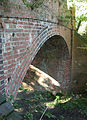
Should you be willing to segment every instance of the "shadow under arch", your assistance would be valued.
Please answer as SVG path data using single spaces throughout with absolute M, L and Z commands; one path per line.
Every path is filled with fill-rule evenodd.
M 64 39 L 64 38 L 59 35 L 55 35 L 53 36 L 46 41 L 41 47 L 34 58 L 31 64 L 34 66 L 30 66 L 30 70 L 28 70 L 26 78 L 28 75 L 28 81 L 25 80 L 25 82 L 29 82 L 29 86 L 30 85 L 32 81 L 34 84 L 35 85 L 31 85 L 34 88 L 43 90 L 44 89 L 43 88 L 45 89 L 52 92 L 54 94 L 55 94 L 61 90 L 65 92 L 66 89 L 66 93 L 67 92 L 70 86 L 69 87 L 70 83 L 70 59 L 68 47 Z M 36 82 L 36 80 L 38 84 L 39 83 L 38 87 L 35 86 Z M 43 87 L 42 89 L 41 87 L 42 87 Z M 32 79 L 33 77 L 33 80 Z

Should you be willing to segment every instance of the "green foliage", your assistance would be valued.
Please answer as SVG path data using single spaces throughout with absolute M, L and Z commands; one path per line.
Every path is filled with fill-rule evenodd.
M 76 106 L 82 110 L 81 113 L 86 115 L 87 117 L 87 106 L 83 103 L 87 103 L 87 97 L 83 98 L 81 98 L 76 101 L 75 104 Z
M 69 17 L 71 16 L 68 17 L 66 16 L 60 15 L 62 16 L 58 15 L 57 16 L 58 20 L 59 20 L 66 23 L 70 23 Z
M 40 115 L 40 116 L 43 114 L 43 112 L 44 114 L 43 118 L 44 116 L 47 117 L 50 119 L 57 119 L 55 115 L 56 114 L 54 114 L 48 109 L 45 113 L 44 112 L 45 111 L 47 107 L 46 104 L 47 106 L 46 102 L 51 103 L 53 103 L 51 107 L 49 105 L 48 108 L 49 108 L 53 108 L 53 106 L 56 111 L 56 107 L 59 107 L 59 109 L 67 111 L 65 110 L 69 110 L 73 112 L 76 109 L 82 114 L 86 116 L 87 116 L 87 107 L 85 103 L 87 103 L 87 99 L 86 95 L 84 98 L 82 95 L 82 94 L 77 95 L 72 93 L 73 94 L 69 94 L 65 95 L 62 93 L 57 93 L 57 94 L 54 98 L 50 92 L 34 92 L 32 96 L 28 98 L 24 97 L 25 98 L 21 98 L 19 99 L 23 100 L 23 104 L 25 101 L 25 105 L 27 104 L 29 108 L 29 111 L 25 113 L 24 118 L 24 120 L 35 120 L 37 119 L 33 116 L 36 115 L 34 116 Z M 19 101 L 15 101 L 14 104 L 13 104 L 16 109 L 22 108 L 22 107 L 19 103 Z M 60 114 L 58 118 L 60 120 L 64 120 L 65 118 L 64 114 Z
M 84 90 L 87 92 L 87 89 Z
M 86 25 L 84 33 L 82 35 L 86 40 L 87 38 L 87 25 Z M 87 50 L 87 45 L 85 45 L 85 46 Z
M 78 31 L 80 27 L 82 22 L 86 22 L 87 20 L 87 0 L 82 1 L 84 0 L 68 0 L 69 3 L 71 3 L 71 6 L 75 6 L 75 15 L 76 25 L 77 31 Z
M 85 44 L 85 48 L 87 51 L 87 44 Z
M 67 6 L 67 2 L 64 2 L 63 8 L 59 10 L 59 14 L 57 15 L 56 15 L 59 21 L 64 22 L 62 23 L 66 23 L 64 24 L 69 26 L 70 24 L 71 26 L 71 20 L 73 17 L 71 13 L 72 8 L 68 9 Z
M 24 117 L 24 120 L 34 120 L 33 115 L 34 114 L 32 114 L 28 112 L 27 112 Z
M 8 99 L 9 102 L 10 100 L 10 102 L 14 99 L 14 95 L 10 95 Z
M 82 97 L 81 93 L 80 95 L 74 95 L 73 93 L 73 97 L 75 97 L 73 99 L 75 100 L 71 100 L 65 103 L 57 103 L 56 106 L 62 106 L 60 107 L 66 110 L 69 109 L 67 110 L 71 109 L 72 110 L 76 108 L 80 109 L 81 114 L 83 114 L 87 116 L 87 106 L 84 104 L 87 103 L 87 95 L 86 97 Z M 58 97 L 59 101 L 61 98 L 59 99 Z M 71 94 L 71 96 L 72 96 L 72 95 Z M 68 97 L 69 97 L 69 96 L 68 95 Z
M 67 3 L 66 0 L 64 1 L 64 0 L 59 0 L 59 6 L 61 6 L 63 4 L 63 9 L 60 9 L 60 11 L 59 11 L 59 15 L 54 13 L 56 18 L 57 17 L 59 21 L 59 20 L 62 21 L 63 23 L 68 23 L 68 24 L 71 24 L 71 17 L 73 16 L 70 14 L 70 11 L 67 9 L 67 4 L 66 4 Z M 26 7 L 31 8 L 31 10 L 34 10 L 35 8 L 38 8 L 41 7 L 42 5 L 44 5 L 44 1 L 43 0 L 34 0 L 32 2 L 28 2 L 27 0 L 22 0 L 23 2 L 26 5 Z M 57 0 L 54 0 L 55 4 Z M 48 0 L 46 0 L 47 2 Z M 64 3 L 64 4 L 63 3 Z
M 23 2 L 26 6 L 27 7 L 32 9 L 33 11 L 34 8 L 38 8 L 39 7 L 43 4 L 43 0 L 36 0 L 29 3 L 27 0 L 22 0 Z
M 64 116 L 62 115 L 61 114 L 59 120 L 64 120 Z
M 0 5 L 4 7 L 7 7 L 8 3 L 8 0 L 0 0 Z
M 46 112 L 45 115 L 46 116 L 49 118 L 54 118 L 55 120 L 56 116 L 49 112 Z
M 62 104 L 62 108 L 66 110 L 67 109 L 71 109 L 75 108 L 75 103 L 74 105 L 72 101 L 70 101 L 65 104 Z
M 31 89 L 23 88 L 20 87 L 19 90 L 27 91 L 31 91 Z
M 21 104 L 18 104 L 17 101 L 14 101 L 13 104 L 13 106 L 17 109 L 21 108 Z

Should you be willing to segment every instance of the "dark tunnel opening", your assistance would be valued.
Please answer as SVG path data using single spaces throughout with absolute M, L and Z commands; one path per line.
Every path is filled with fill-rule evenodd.
M 58 92 L 59 90 L 63 90 L 65 93 L 65 89 L 67 91 L 69 89 L 70 79 L 70 61 L 68 48 L 66 43 L 64 39 L 60 36 L 54 36 L 52 37 L 44 43 L 44 44 L 38 52 L 31 64 L 35 67 L 37 68 L 32 68 L 31 66 L 29 70 L 28 70 L 26 75 L 28 76 L 28 80 L 27 80 L 28 82 L 32 81 L 33 78 L 34 83 L 36 80 L 39 84 L 39 85 L 44 86 L 42 87 L 50 91 L 54 91 Z M 48 75 L 50 75 L 48 76 L 46 76 L 41 72 L 36 69 L 38 69 L 42 71 Z M 49 76 L 54 79 L 52 83 L 52 79 L 50 78 L 49 77 Z M 40 87 L 41 86 L 38 86 L 38 90 Z M 42 82 L 40 85 L 40 80 Z M 35 87 L 35 84 L 34 85 Z

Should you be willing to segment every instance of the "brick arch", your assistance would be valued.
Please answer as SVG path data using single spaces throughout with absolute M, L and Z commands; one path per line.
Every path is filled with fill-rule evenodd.
M 25 75 L 29 67 L 29 66 L 33 60 L 35 56 L 39 50 L 46 41 L 53 36 L 58 35 L 59 35 L 64 38 L 65 41 L 67 45 L 69 52 L 70 54 L 70 45 L 69 47 L 70 43 L 70 37 L 68 36 L 69 37 L 67 41 L 67 35 L 65 30 L 66 28 L 62 26 L 63 27 L 59 26 L 55 26 L 53 27 L 47 27 L 43 29 L 40 33 L 38 33 L 37 37 L 34 38 L 33 41 L 30 46 L 25 52 L 22 56 L 20 60 L 19 61 L 20 63 L 18 67 L 17 65 L 17 69 L 16 67 L 11 77 L 11 80 L 10 80 L 8 85 L 7 86 L 5 91 L 7 96 L 10 97 L 10 95 L 13 95 L 14 97 L 15 98 L 17 94 L 17 92 L 20 86 L 22 81 L 23 81 Z M 70 30 L 67 29 L 67 31 L 69 31 L 68 35 L 70 32 Z
M 70 77 L 70 57 L 68 47 L 66 43 L 66 42 L 62 36 L 58 35 L 55 35 L 50 38 L 43 44 L 38 52 L 35 56 L 33 62 L 32 60 L 31 66 L 30 66 L 28 71 L 27 74 L 26 78 L 27 78 L 28 75 L 28 80 L 30 81 L 29 83 L 31 84 L 31 81 L 37 83 L 39 83 L 38 88 L 38 89 L 42 90 L 46 89 L 54 94 L 55 92 L 55 94 L 60 91 L 60 90 L 64 92 L 69 90 L 70 80 L 71 82 Z M 54 80 L 54 82 L 51 81 L 53 80 L 49 77 L 52 77 Z M 24 79 L 24 82 L 29 82 L 25 79 Z M 46 77 L 44 73 L 44 71 L 47 75 Z M 32 71 L 34 72 L 32 77 Z M 34 88 L 35 88 L 35 86 L 31 86 Z M 33 76 L 33 81 L 32 79 Z

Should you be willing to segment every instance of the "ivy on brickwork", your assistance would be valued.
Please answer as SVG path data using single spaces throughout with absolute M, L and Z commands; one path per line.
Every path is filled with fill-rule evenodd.
M 6 7 L 8 4 L 8 0 L 0 0 L 0 5 Z
M 26 0 L 22 0 L 23 2 L 26 6 L 27 7 L 32 9 L 33 11 L 34 8 L 38 8 L 39 7 L 43 4 L 43 0 L 36 0 L 30 1 Z
M 9 11 L 10 13 L 10 9 L 9 0 L 0 0 L 0 6 L 3 6 L 5 12 Z
M 59 1 L 59 6 L 60 8 L 63 4 L 63 7 L 60 11 L 59 9 L 59 14 L 57 14 L 53 13 L 53 11 L 51 12 L 56 16 L 54 17 L 58 18 L 58 20 L 59 20 L 66 23 L 70 23 L 71 21 L 72 15 L 70 14 L 70 10 L 67 9 L 67 1 L 65 0 L 59 0 L 58 3 Z M 23 2 L 26 6 L 27 7 L 32 9 L 30 10 L 35 10 L 33 9 L 38 8 L 42 6 L 43 4 L 44 6 L 44 0 L 22 0 Z M 58 1 L 56 0 L 52 1 L 55 3 Z M 46 0 L 47 3 L 49 0 Z M 47 5 L 46 7 L 48 7 Z
M 61 22 L 69 23 L 70 24 L 72 17 L 72 13 L 71 15 L 69 10 L 62 10 L 64 9 L 61 10 L 59 15 L 57 15 L 58 20 L 63 21 Z
M 45 0 L 22 0 L 23 2 L 26 6 L 31 8 L 32 9 L 37 8 L 43 5 L 44 1 Z M 61 6 L 64 1 L 65 0 L 59 0 L 59 6 Z M 54 0 L 54 3 L 58 2 L 56 1 L 58 0 Z M 47 3 L 49 0 L 46 0 Z
M 22 0 L 24 4 L 28 7 L 32 9 L 37 8 L 43 5 L 44 1 L 45 0 Z M 59 6 L 61 6 L 64 1 L 65 0 L 59 0 Z M 58 2 L 56 1 L 58 0 L 54 0 L 54 3 Z M 47 3 L 49 0 L 46 0 Z
M 59 4 L 60 10 L 59 8 L 59 13 L 60 14 L 56 15 L 59 21 L 63 22 L 64 23 L 68 23 L 66 24 L 71 25 L 71 21 L 73 18 L 72 12 L 72 8 L 68 9 L 67 6 L 67 0 L 59 0 Z

